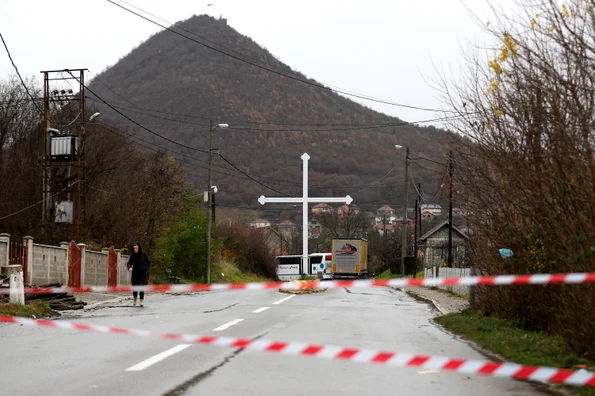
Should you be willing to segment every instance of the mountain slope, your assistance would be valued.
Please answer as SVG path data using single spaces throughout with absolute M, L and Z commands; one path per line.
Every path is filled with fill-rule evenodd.
M 213 144 L 224 158 L 241 170 L 278 192 L 270 190 L 241 174 L 227 162 L 214 156 L 213 184 L 219 187 L 218 204 L 257 206 L 256 200 L 259 195 L 301 194 L 301 153 L 310 153 L 310 175 L 311 195 L 340 195 L 353 194 L 386 175 L 382 181 L 354 196 L 356 203 L 370 202 L 370 209 L 378 205 L 375 201 L 397 205 L 402 201 L 403 164 L 404 152 L 395 150 L 394 144 L 409 146 L 413 157 L 421 155 L 441 160 L 440 147 L 446 133 L 435 128 L 418 127 L 362 106 L 331 91 L 270 72 L 225 55 L 167 31 L 163 31 L 151 37 L 91 82 L 90 90 L 133 120 L 174 141 L 201 150 L 208 150 L 209 120 L 230 124 L 229 129 L 215 129 Z M 178 24 L 174 27 L 187 36 L 232 55 L 311 83 L 318 83 L 295 72 L 249 38 L 238 33 L 223 21 L 206 16 L 195 16 Z M 136 136 L 191 157 L 175 156 L 194 165 L 185 165 L 192 181 L 202 190 L 206 187 L 206 154 L 171 143 L 152 135 L 103 105 L 88 91 L 91 102 L 102 110 L 103 119 L 131 129 Z M 437 169 L 438 174 L 412 166 L 411 171 L 416 182 L 422 183 L 425 191 L 434 192 L 443 169 Z

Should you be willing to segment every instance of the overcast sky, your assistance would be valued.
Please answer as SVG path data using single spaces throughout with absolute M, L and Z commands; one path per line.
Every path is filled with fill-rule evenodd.
M 428 82 L 437 75 L 435 67 L 449 74 L 457 72 L 462 48 L 469 43 L 483 43 L 490 40 L 474 19 L 472 12 L 485 22 L 491 17 L 486 0 L 302 0 L 298 1 L 282 0 L 128 0 L 113 0 L 129 8 L 133 5 L 173 23 L 201 14 L 227 18 L 230 26 L 253 39 L 295 70 L 328 85 L 402 104 L 430 108 L 445 108 L 438 95 Z M 86 68 L 96 74 L 113 64 L 161 28 L 139 18 L 104 0 L 0 0 L 0 30 L 23 77 L 34 76 L 41 81 L 40 71 L 70 68 Z M 375 109 L 411 122 L 434 118 L 436 113 L 356 100 Z M 0 46 L 0 79 L 6 79 L 15 70 Z M 513 0 L 502 0 L 497 3 L 507 3 Z

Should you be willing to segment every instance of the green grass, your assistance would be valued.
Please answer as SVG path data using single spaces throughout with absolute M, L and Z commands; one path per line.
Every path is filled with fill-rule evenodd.
M 211 274 L 211 283 L 235 283 L 258 282 L 269 282 L 273 280 L 262 276 L 254 275 L 256 274 L 242 272 L 233 262 L 225 261 L 214 264 L 214 268 Z
M 491 317 L 485 317 L 478 311 L 467 310 L 461 313 L 450 314 L 436 318 L 437 322 L 453 332 L 473 341 L 482 347 L 503 356 L 506 360 L 520 364 L 563 368 L 576 370 L 578 365 L 587 365 L 586 370 L 595 371 L 595 361 L 590 361 L 571 352 L 564 340 L 560 337 L 548 335 L 542 332 L 532 332 L 523 330 L 515 322 Z M 579 395 L 595 396 L 595 388 L 589 387 L 563 387 L 567 390 L 574 392 Z
M 376 276 L 375 279 L 384 279 L 403 278 L 412 278 L 412 275 L 393 274 L 390 269 L 387 269 L 387 270 Z M 422 278 L 424 277 L 424 273 L 423 271 L 416 274 L 416 278 Z
M 49 305 L 40 301 L 33 301 L 25 303 L 25 305 L 6 303 L 0 303 L 0 315 L 30 317 L 34 314 L 37 318 L 48 317 L 53 316 L 55 313 L 50 307 Z

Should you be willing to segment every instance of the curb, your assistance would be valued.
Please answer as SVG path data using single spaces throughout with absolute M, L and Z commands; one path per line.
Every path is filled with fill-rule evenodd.
M 446 315 L 454 312 L 450 312 L 445 308 L 440 306 L 440 304 L 435 300 L 430 299 L 414 292 L 409 290 L 406 290 L 402 288 L 395 287 L 391 287 L 393 290 L 397 290 L 403 292 L 416 299 L 421 300 L 431 305 L 438 311 L 443 315 Z
M 118 297 L 120 298 L 109 299 L 111 300 L 106 300 L 91 304 L 87 305 L 82 309 L 84 310 L 93 309 L 99 307 L 99 306 L 104 304 L 120 302 L 129 299 L 131 299 L 131 297 Z

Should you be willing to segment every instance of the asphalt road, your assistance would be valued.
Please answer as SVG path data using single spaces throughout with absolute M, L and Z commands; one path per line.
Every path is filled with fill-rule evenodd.
M 177 341 L 122 335 L 0 324 L 0 394 L 46 395 L 277 395 L 518 395 L 544 395 L 529 383 L 496 378 L 409 368 L 398 368 L 342 361 L 331 361 L 299 356 L 295 357 L 201 345 L 190 345 Z M 250 338 L 259 337 L 273 340 L 372 348 L 390 351 L 428 354 L 471 359 L 485 359 L 481 354 L 432 322 L 435 312 L 425 304 L 415 300 L 404 293 L 386 288 L 368 289 L 330 289 L 323 293 L 304 295 L 289 295 L 274 291 L 230 291 L 180 295 L 148 295 L 144 308 L 134 307 L 127 301 L 63 318 L 84 323 L 140 329 L 161 332 L 186 333 Z

